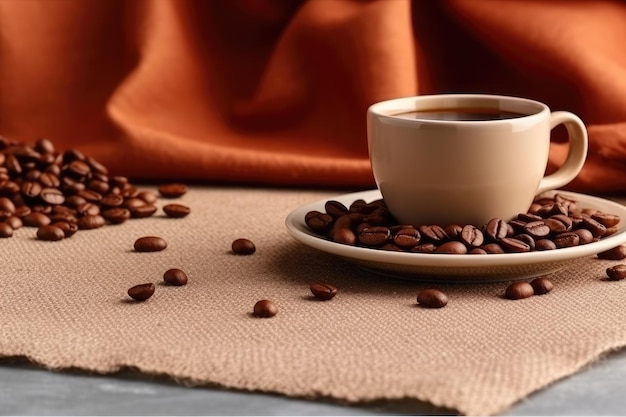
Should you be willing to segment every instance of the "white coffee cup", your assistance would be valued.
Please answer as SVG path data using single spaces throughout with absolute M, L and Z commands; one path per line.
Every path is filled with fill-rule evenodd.
M 473 94 L 443 94 L 399 98 L 373 104 L 367 111 L 367 124 L 369 155 L 375 180 L 390 212 L 399 222 L 413 225 L 434 224 L 443 226 L 453 223 L 463 225 L 470 224 L 481 227 L 494 217 L 509 220 L 521 213 L 527 212 L 535 195 L 564 186 L 576 177 L 584 165 L 588 146 L 587 131 L 581 119 L 572 113 L 561 111 L 551 112 L 547 105 L 537 101 L 515 97 Z M 568 156 L 563 165 L 551 175 L 545 176 L 549 154 L 551 129 L 562 123 L 566 128 L 569 138 Z M 466 118 L 473 112 L 479 120 L 446 120 L 439 118 L 448 116 Z

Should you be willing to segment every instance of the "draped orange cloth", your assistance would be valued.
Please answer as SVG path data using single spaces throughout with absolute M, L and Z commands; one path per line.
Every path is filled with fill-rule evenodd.
M 391 0 L 0 0 L 0 135 L 28 142 L 47 136 L 59 149 L 76 148 L 106 164 L 112 172 L 136 179 L 172 179 L 298 186 L 374 186 L 367 151 L 365 116 L 368 105 L 389 98 L 420 94 L 463 92 L 507 94 L 542 100 L 554 110 L 569 110 L 579 115 L 589 127 L 590 151 L 584 170 L 568 188 L 582 191 L 605 192 L 626 190 L 626 2 L 605 0 L 453 0 L 447 1 Z M 556 131 L 553 143 L 550 170 L 563 161 L 566 148 Z

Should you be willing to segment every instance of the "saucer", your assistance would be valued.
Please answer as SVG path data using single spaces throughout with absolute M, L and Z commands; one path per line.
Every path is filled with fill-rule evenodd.
M 622 217 L 617 232 L 596 242 L 573 247 L 534 252 L 480 255 L 432 254 L 388 251 L 340 244 L 312 232 L 305 223 L 305 214 L 313 210 L 323 211 L 326 199 L 302 206 L 291 212 L 287 217 L 285 223 L 290 234 L 301 243 L 324 252 L 340 257 L 365 269 L 381 274 L 401 278 L 425 281 L 454 282 L 491 282 L 517 280 L 546 275 L 556 272 L 568 266 L 573 260 L 591 256 L 617 246 L 626 242 L 626 206 L 602 198 L 576 193 L 558 190 L 556 192 L 578 202 L 581 207 L 592 208 Z M 378 190 L 371 190 L 342 195 L 331 198 L 348 206 L 358 198 L 369 202 L 383 198 Z

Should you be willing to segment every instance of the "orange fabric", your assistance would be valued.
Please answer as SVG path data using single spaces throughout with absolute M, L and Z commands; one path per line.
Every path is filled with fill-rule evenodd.
M 589 158 L 583 172 L 568 188 L 598 192 L 626 191 L 626 77 L 626 3 L 621 1 L 463 0 L 437 1 L 381 0 L 0 0 L 0 135 L 29 142 L 45 135 L 61 149 L 75 147 L 96 158 L 116 173 L 139 179 L 177 179 L 293 185 L 374 186 L 367 155 L 365 112 L 370 103 L 406 95 L 451 92 L 475 92 L 517 95 L 545 101 L 552 109 L 576 112 L 587 123 L 591 141 Z M 550 168 L 562 160 L 565 146 L 555 139 Z

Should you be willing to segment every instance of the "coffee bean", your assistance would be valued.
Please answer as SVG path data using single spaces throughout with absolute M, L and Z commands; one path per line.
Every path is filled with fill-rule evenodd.
M 132 298 L 137 301 L 144 301 L 150 298 L 154 294 L 155 290 L 155 285 L 152 283 L 146 283 L 142 284 L 136 285 L 127 290 L 127 294 Z
M 505 293 L 505 297 L 512 300 L 517 300 L 526 298 L 530 297 L 534 294 L 534 290 L 530 283 L 524 282 L 516 282 L 511 284 L 506 288 Z
M 452 254 L 467 254 L 467 247 L 462 242 L 456 241 L 450 241 L 441 244 L 435 249 L 435 253 Z
M 393 241 L 398 247 L 405 248 L 411 248 L 417 246 L 420 242 L 421 237 L 419 231 L 411 226 L 409 227 L 404 227 L 394 233 Z
M 145 204 L 143 205 L 129 208 L 130 213 L 132 218 L 146 218 L 151 216 L 155 214 L 158 209 L 155 205 L 149 204 Z
M 15 216 L 10 216 L 5 219 L 4 218 L 4 223 L 9 225 L 13 230 L 17 230 L 23 226 L 23 222 L 22 221 L 19 217 Z
M 513 238 L 521 241 L 525 243 L 530 247 L 530 251 L 532 251 L 536 250 L 535 243 L 535 241 L 532 236 L 523 233 L 521 234 L 515 235 Z
M 510 252 L 521 253 L 530 251 L 530 246 L 526 243 L 521 240 L 513 238 L 504 238 L 500 239 L 499 243 L 506 251 Z
M 472 225 L 467 225 L 463 227 L 460 236 L 460 241 L 469 247 L 478 247 L 482 245 L 484 241 L 484 237 L 482 232 L 476 227 Z
M 417 303 L 427 308 L 441 308 L 446 306 L 448 302 L 448 298 L 445 293 L 437 289 L 428 288 L 420 291 L 417 296 Z
M 315 233 L 324 234 L 328 232 L 332 226 L 334 220 L 332 216 L 326 213 L 323 213 L 319 211 L 309 211 L 305 216 L 305 222 L 310 229 Z
M 78 231 L 78 227 L 76 223 L 72 222 L 62 221 L 58 221 L 50 224 L 62 230 L 64 233 L 65 238 L 68 238 L 72 236 Z
M 389 229 L 385 227 L 379 226 L 372 226 L 374 227 L 365 228 L 358 236 L 359 242 L 365 245 L 370 246 L 379 246 L 387 242 L 391 238 L 391 233 Z
M 123 196 L 119 194 L 108 194 L 104 196 L 100 202 L 100 205 L 107 208 L 113 208 L 122 206 L 125 200 Z
M 168 184 L 163 184 L 158 187 L 159 194 L 165 198 L 177 198 L 183 196 L 187 191 L 186 185 L 178 183 L 166 183 Z
M 615 281 L 619 280 L 623 280 L 626 276 L 626 264 L 619 264 L 621 265 L 616 265 L 608 268 L 606 269 L 606 273 L 608 277 L 608 280 Z
M 325 203 L 325 209 L 326 213 L 334 218 L 338 218 L 349 213 L 349 209 L 342 203 L 334 200 L 330 200 Z
M 147 204 L 154 204 L 157 202 L 158 198 L 158 194 L 154 192 L 147 190 L 143 190 L 145 191 L 141 191 L 136 194 L 136 198 L 138 198 L 142 200 Z
M 166 271 L 163 276 L 163 280 L 167 283 L 171 285 L 178 286 L 182 286 L 187 284 L 188 278 L 185 272 L 180 269 L 173 268 Z
M 525 233 L 531 236 L 536 239 L 540 239 L 549 236 L 551 230 L 549 226 L 545 224 L 543 220 L 539 221 L 535 221 L 527 223 L 524 227 Z
M 585 229 L 577 229 L 572 231 L 575 233 L 579 236 L 579 244 L 581 245 L 591 243 L 595 240 L 594 239 L 593 235 L 589 230 Z
M 167 204 L 162 207 L 163 211 L 168 217 L 175 218 L 182 218 L 187 216 L 191 212 L 190 208 L 184 205 L 180 204 Z
M 253 313 L 255 317 L 264 318 L 270 318 L 274 316 L 278 313 L 278 309 L 275 303 L 270 300 L 264 299 L 256 302 L 253 309 Z
M 52 225 L 45 225 L 38 228 L 36 235 L 39 240 L 50 241 L 58 241 L 64 239 L 65 235 L 64 231 L 60 228 L 56 226 Z
M 24 224 L 25 225 L 31 227 L 40 227 L 49 224 L 51 221 L 49 217 L 43 213 L 37 212 L 31 212 L 21 218 Z
M 472 248 L 472 249 L 468 251 L 468 255 L 469 254 L 475 255 L 473 254 L 480 255 L 486 255 L 487 253 L 484 249 L 480 248 Z
M 596 238 L 600 237 L 604 235 L 606 231 L 606 227 L 602 224 L 595 220 L 591 217 L 587 215 L 583 215 L 581 224 L 582 228 L 588 229 L 592 234 Z
M 0 238 L 8 238 L 13 236 L 13 228 L 8 224 L 3 222 L 1 223 L 0 224 Z
M 497 243 L 489 243 L 479 247 L 482 249 L 488 254 L 501 254 L 505 253 L 505 251 L 502 246 Z
M 250 255 L 256 252 L 256 247 L 252 241 L 244 238 L 240 238 L 233 241 L 231 247 L 233 253 L 237 255 Z
M 597 258 L 608 260 L 621 260 L 626 258 L 626 245 L 623 244 L 618 246 L 602 252 L 597 254 Z
M 484 233 L 490 238 L 495 241 L 499 240 L 507 236 L 508 231 L 508 227 L 507 223 L 503 220 L 499 218 L 494 218 L 489 221 L 485 227 Z
M 112 224 L 120 224 L 131 218 L 130 210 L 122 207 L 116 207 L 105 210 L 101 214 L 101 216 Z
M 571 232 L 567 232 L 556 235 L 553 240 L 557 248 L 565 248 L 569 247 L 578 246 L 580 238 L 579 238 L 578 234 Z
M 533 279 L 530 283 L 534 291 L 534 295 L 541 295 L 545 294 L 549 292 L 553 289 L 553 283 L 545 277 L 541 277 L 539 278 Z
M 557 249 L 557 247 L 555 243 L 551 240 L 547 239 L 540 239 L 535 241 L 535 250 L 539 251 L 552 250 Z
M 435 244 L 431 243 L 422 243 L 424 244 L 419 244 L 416 246 L 410 249 L 411 252 L 418 253 L 434 253 L 436 249 L 437 248 Z
M 449 239 L 442 227 L 437 225 L 423 225 L 418 227 L 419 233 L 420 231 L 421 236 L 433 242 L 438 242 Z
M 106 221 L 104 217 L 98 214 L 94 215 L 86 215 L 77 219 L 77 225 L 80 230 L 90 230 L 99 228 L 105 225 Z
M 7 197 L 0 197 L 0 213 L 6 213 L 5 216 L 7 217 L 14 214 L 16 209 L 15 205 L 12 200 Z
M 155 236 L 146 236 L 137 239 L 134 244 L 134 248 L 136 252 L 154 252 L 161 251 L 167 248 L 167 242 L 163 239 L 159 237 Z
M 314 283 L 309 286 L 311 291 L 315 297 L 321 300 L 330 300 L 336 295 L 338 290 L 337 287 L 332 284 L 326 283 Z
M 333 227 L 329 233 L 332 241 L 339 243 L 349 245 L 355 245 L 357 240 L 355 233 L 347 227 Z
M 621 219 L 619 216 L 598 211 L 591 215 L 592 219 L 600 223 L 606 227 L 611 227 L 615 226 L 619 223 Z

